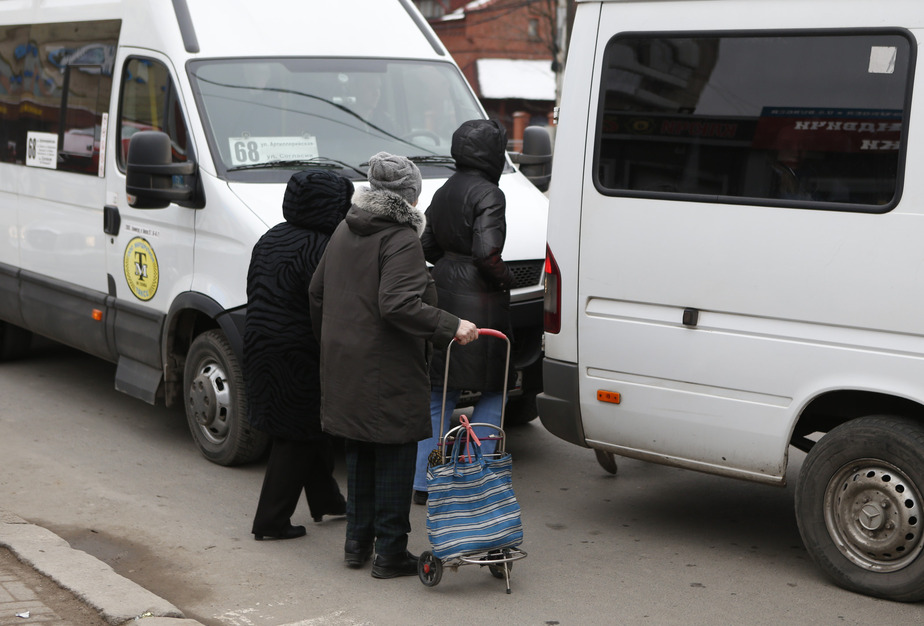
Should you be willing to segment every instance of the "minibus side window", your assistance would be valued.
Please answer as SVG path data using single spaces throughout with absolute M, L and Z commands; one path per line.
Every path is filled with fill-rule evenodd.
M 673 36 L 618 36 L 609 41 L 604 54 L 595 145 L 595 183 L 603 194 L 651 195 L 682 194 L 693 200 L 877 212 L 889 210 L 899 197 L 909 95 L 909 83 L 915 52 L 906 32 L 861 30 L 845 32 Z
M 118 161 L 120 169 L 124 171 L 131 136 L 138 131 L 147 130 L 157 130 L 167 133 L 171 140 L 173 162 L 185 162 L 188 158 L 188 133 L 174 84 L 166 67 L 158 61 L 146 58 L 130 58 L 124 65 L 120 100 L 117 144 L 119 148 Z
M 120 19 L 94 21 L 8 26 L 0 28 L 0 46 L 10 54 L 0 55 L 0 161 L 33 165 L 26 156 L 31 132 L 33 143 L 41 140 L 52 151 L 50 159 L 41 163 L 41 167 L 97 175 L 103 117 L 108 108 L 112 84 L 112 65 L 121 25 Z

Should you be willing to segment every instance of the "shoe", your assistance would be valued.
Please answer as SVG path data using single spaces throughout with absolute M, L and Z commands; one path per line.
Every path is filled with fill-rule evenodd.
M 294 526 L 290 524 L 288 527 L 286 527 L 279 531 L 259 532 L 253 532 L 256 541 L 271 540 L 280 540 L 298 538 L 306 535 L 306 528 L 303 526 Z
M 419 505 L 425 505 L 428 500 L 428 492 L 424 491 L 415 490 L 413 493 L 413 503 Z
M 355 540 L 347 539 L 344 546 L 344 559 L 348 567 L 353 568 L 360 568 L 364 563 L 370 559 L 372 552 L 372 543 L 365 543 Z
M 372 577 L 380 579 L 385 579 L 404 576 L 416 576 L 418 573 L 418 557 L 406 551 L 402 554 L 386 556 L 382 555 L 377 555 L 373 563 L 372 572 Z
M 337 516 L 342 516 L 346 514 L 346 503 L 344 500 L 334 505 L 319 515 L 311 515 L 314 522 L 318 523 L 322 521 L 324 515 Z

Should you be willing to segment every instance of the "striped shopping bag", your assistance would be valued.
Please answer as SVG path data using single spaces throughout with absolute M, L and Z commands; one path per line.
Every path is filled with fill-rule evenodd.
M 520 509 L 512 487 L 512 460 L 509 453 L 485 460 L 476 439 L 468 426 L 469 430 L 466 437 L 457 437 L 450 457 L 446 463 L 428 469 L 427 533 L 435 556 L 444 559 L 521 545 L 523 538 Z M 473 453 L 467 462 L 460 458 L 460 444 L 463 438 L 476 441 Z

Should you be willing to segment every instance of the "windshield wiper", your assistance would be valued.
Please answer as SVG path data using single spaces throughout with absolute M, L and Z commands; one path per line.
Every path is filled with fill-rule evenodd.
M 308 159 L 289 159 L 285 160 L 281 159 L 261 163 L 257 163 L 235 166 L 227 169 L 228 172 L 259 169 L 286 168 L 296 168 L 300 167 L 311 168 L 336 169 L 351 169 L 360 175 L 365 179 L 366 173 L 350 164 L 334 159 L 326 157 L 315 157 Z
M 455 160 L 451 156 L 443 155 L 420 155 L 418 156 L 409 156 L 408 159 L 416 164 L 445 165 L 455 165 Z

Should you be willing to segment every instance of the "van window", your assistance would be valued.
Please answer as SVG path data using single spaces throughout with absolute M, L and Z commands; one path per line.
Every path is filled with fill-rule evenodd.
M 156 60 L 145 58 L 129 58 L 124 65 L 120 103 L 120 115 L 118 128 L 119 168 L 124 171 L 131 135 L 142 130 L 156 130 L 164 132 L 170 136 L 172 148 L 172 161 L 177 162 L 185 162 L 188 158 L 188 133 L 175 86 L 165 65 Z
M 292 172 L 276 168 L 321 163 L 340 168 L 345 175 L 362 176 L 361 166 L 380 150 L 420 158 L 445 176 L 450 153 L 452 132 L 465 120 L 483 118 L 483 114 L 457 68 L 451 63 L 373 59 L 306 58 L 191 60 L 188 70 L 219 174 L 230 179 L 285 182 Z
M 847 33 L 812 33 L 667 36 L 657 35 L 618 36 L 608 42 L 604 55 L 595 151 L 596 184 L 603 193 L 635 195 L 692 194 L 704 200 L 866 211 L 884 211 L 898 198 L 903 140 L 907 124 L 907 106 L 914 51 L 906 32 L 852 31 Z
M 42 167 L 97 175 L 103 116 L 108 110 L 112 86 L 114 57 L 121 25 L 120 19 L 92 21 L 8 26 L 0 28 L 0 153 L 0 162 L 28 164 L 27 143 L 41 141 L 53 152 Z

